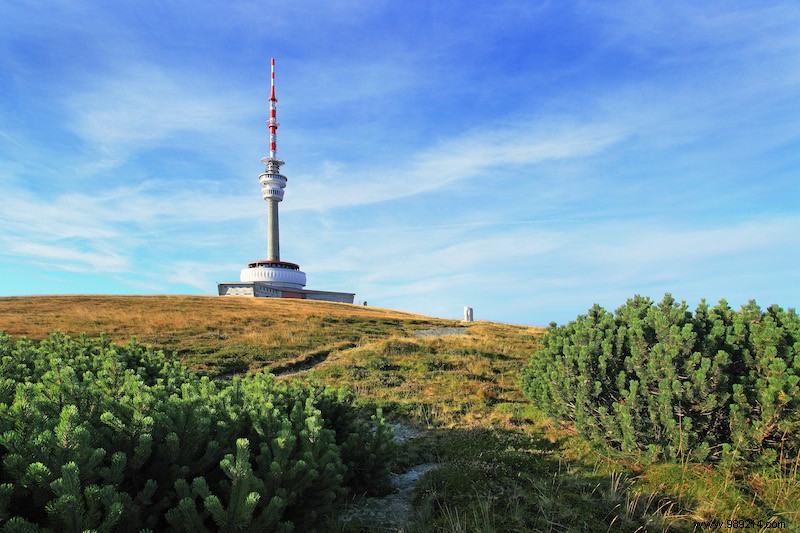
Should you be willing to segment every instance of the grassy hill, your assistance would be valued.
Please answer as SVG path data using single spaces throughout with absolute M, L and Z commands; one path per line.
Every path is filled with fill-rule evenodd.
M 68 334 L 106 335 L 116 342 L 126 342 L 134 335 L 139 342 L 165 350 L 198 372 L 225 379 L 234 374 L 269 369 L 281 379 L 314 381 L 354 388 L 363 407 L 381 407 L 405 437 L 394 471 L 401 475 L 420 465 L 436 465 L 421 478 L 414 494 L 414 525 L 397 521 L 390 513 L 350 514 L 335 524 L 336 531 L 657 531 L 693 531 L 706 519 L 770 519 L 797 520 L 799 493 L 797 471 L 784 474 L 735 473 L 689 463 L 645 466 L 624 458 L 605 456 L 591 449 L 570 427 L 555 427 L 524 398 L 519 388 L 519 373 L 544 332 L 541 328 L 479 322 L 464 328 L 459 322 L 370 307 L 312 301 L 178 296 L 50 296 L 0 298 L 0 331 L 40 340 L 56 329 Z
M 365 397 L 390 410 L 412 404 L 419 410 L 437 414 L 461 410 L 460 401 L 493 401 L 505 397 L 514 402 L 523 402 L 517 383 L 517 373 L 543 329 L 539 328 L 477 322 L 458 336 L 436 336 L 437 330 L 461 327 L 461 322 L 372 307 L 304 300 L 170 296 L 131 296 L 79 295 L 0 298 L 0 329 L 11 335 L 40 340 L 56 329 L 68 335 L 105 335 L 114 342 L 125 343 L 135 336 L 138 342 L 165 350 L 199 373 L 221 378 L 266 369 L 278 375 L 302 377 L 299 372 L 313 368 L 317 377 L 333 384 L 351 384 Z
M 173 353 L 194 370 L 212 375 L 270 368 L 324 350 L 332 351 L 423 328 L 450 325 L 456 323 L 402 312 L 344 304 L 303 300 L 288 300 L 186 296 L 131 296 L 79 295 L 0 298 L 0 327 L 9 334 L 40 340 L 56 329 L 68 334 L 105 335 L 115 342 L 126 342 L 135 336 L 138 341 Z

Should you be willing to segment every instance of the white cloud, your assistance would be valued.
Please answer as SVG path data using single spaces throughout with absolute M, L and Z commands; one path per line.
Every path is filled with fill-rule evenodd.
M 606 29 L 608 38 L 612 44 L 648 56 L 650 60 L 667 62 L 697 60 L 699 56 L 728 59 L 733 55 L 782 51 L 788 46 L 796 51 L 800 38 L 794 29 L 800 17 L 800 10 L 796 4 L 786 3 L 771 5 L 738 5 L 733 8 L 724 2 L 686 3 L 647 1 L 636 0 L 624 2 L 606 3 L 588 3 L 584 5 L 585 11 Z
M 80 251 L 75 248 L 74 243 L 59 245 L 36 243 L 4 238 L 0 240 L 3 244 L 6 253 L 11 255 L 24 256 L 32 263 L 47 270 L 59 270 L 88 273 L 124 273 L 129 271 L 129 261 L 126 257 L 119 255 L 112 250 L 102 251 Z
M 474 131 L 461 137 L 444 141 L 435 147 L 396 163 L 386 162 L 380 168 L 366 169 L 352 169 L 335 162 L 326 162 L 318 175 L 307 174 L 298 176 L 292 182 L 292 202 L 286 208 L 291 210 L 308 209 L 323 210 L 381 202 L 410 196 L 438 189 L 459 181 L 477 179 L 479 184 L 490 186 L 492 174 L 500 168 L 511 166 L 533 165 L 549 160 L 583 157 L 593 155 L 620 141 L 626 134 L 625 130 L 611 123 L 601 123 L 574 125 L 555 124 L 551 121 L 537 121 L 518 124 L 514 127 L 495 130 Z
M 644 269 L 656 268 L 660 265 L 689 265 L 718 258 L 733 257 L 754 253 L 761 249 L 773 249 L 799 242 L 800 216 L 788 216 L 745 220 L 719 227 L 673 230 L 639 224 L 621 231 L 616 231 L 621 241 L 598 243 L 588 249 L 597 262 Z
M 0 220 L 4 226 L 0 238 L 5 254 L 35 262 L 52 261 L 50 266 L 55 269 L 91 272 L 128 270 L 135 256 L 141 258 L 141 249 L 162 246 L 175 250 L 187 247 L 186 234 L 192 235 L 189 242 L 194 249 L 211 246 L 230 239 L 230 235 L 203 234 L 220 223 L 257 220 L 262 214 L 260 202 L 256 199 L 191 189 L 171 188 L 156 182 L 149 182 L 136 187 L 121 187 L 95 193 L 67 193 L 48 198 L 10 188 L 4 190 L 5 201 L 0 203 Z
M 212 263 L 197 261 L 170 261 L 159 267 L 158 271 L 151 273 L 151 275 L 157 276 L 158 281 L 162 283 L 193 287 L 205 293 L 213 293 L 215 289 L 215 283 L 238 280 L 238 271 L 246 265 L 238 265 L 234 263 Z
M 70 127 L 83 140 L 107 154 L 108 166 L 131 151 L 156 146 L 192 146 L 196 141 L 196 134 L 204 135 L 203 144 L 231 141 L 230 136 L 241 130 L 240 122 L 251 117 L 256 105 L 253 95 L 214 77 L 196 71 L 168 69 L 149 63 L 133 62 L 120 65 L 93 78 L 84 86 L 67 95 L 66 106 L 72 116 Z
M 613 309 L 638 292 L 658 299 L 666 291 L 695 302 L 704 296 L 714 302 L 719 297 L 774 300 L 769 288 L 772 282 L 763 272 L 780 272 L 779 276 L 788 276 L 800 246 L 800 216 L 768 216 L 732 222 L 722 222 L 693 227 L 674 220 L 660 223 L 648 218 L 628 218 L 608 221 L 588 220 L 587 224 L 545 232 L 534 223 L 512 228 L 481 228 L 482 236 L 474 236 L 468 228 L 432 228 L 413 231 L 368 232 L 357 236 L 358 244 L 340 248 L 341 235 L 323 235 L 314 243 L 316 260 L 303 265 L 314 288 L 323 288 L 333 280 L 348 279 L 346 289 L 358 291 L 358 297 L 379 305 L 444 316 L 456 316 L 460 305 L 473 304 L 485 319 L 529 315 L 528 322 L 544 324 L 554 319 L 563 322 L 597 302 Z M 776 253 L 785 249 L 785 268 L 772 263 Z M 563 314 L 565 307 L 574 310 Z

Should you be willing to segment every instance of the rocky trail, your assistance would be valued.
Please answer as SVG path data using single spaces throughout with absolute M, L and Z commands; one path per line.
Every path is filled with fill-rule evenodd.
M 358 499 L 348 505 L 340 516 L 341 520 L 358 520 L 364 523 L 384 528 L 388 531 L 399 533 L 405 532 L 415 521 L 413 502 L 414 491 L 420 479 L 428 472 L 441 466 L 441 463 L 425 463 L 416 465 L 400 473 L 391 474 L 391 482 L 396 491 L 389 495 L 378 497 L 366 497 Z M 394 423 L 394 440 L 399 443 L 423 437 L 427 432 L 402 423 Z

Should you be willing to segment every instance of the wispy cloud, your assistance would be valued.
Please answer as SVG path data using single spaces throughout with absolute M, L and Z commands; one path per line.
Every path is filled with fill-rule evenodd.
M 161 266 L 159 270 L 153 273 L 153 277 L 163 286 L 175 285 L 192 287 L 204 293 L 213 293 L 216 289 L 215 282 L 222 281 L 238 280 L 238 271 L 245 266 L 234 263 L 217 263 L 211 264 L 205 261 L 170 261 Z
M 696 60 L 699 54 L 704 57 L 715 59 L 729 59 L 734 55 L 741 57 L 743 53 L 758 53 L 784 51 L 786 46 L 796 50 L 800 38 L 792 29 L 800 16 L 800 8 L 794 3 L 778 3 L 771 5 L 737 5 L 735 9 L 724 3 L 712 2 L 701 4 L 628 1 L 611 4 L 599 4 L 587 3 L 582 8 L 599 22 L 598 26 L 608 31 L 610 42 L 615 46 L 624 45 L 628 50 L 645 54 L 653 61 L 673 62 L 679 58 L 683 61 Z
M 141 62 L 121 65 L 92 79 L 84 86 L 66 95 L 65 106 L 71 116 L 69 126 L 75 134 L 97 152 L 100 159 L 112 162 L 123 161 L 131 154 L 142 150 L 175 146 L 193 149 L 199 145 L 209 146 L 234 144 L 242 134 L 244 121 L 252 117 L 253 109 L 259 108 L 253 92 L 249 94 L 217 78 L 192 70 L 166 69 L 154 64 Z
M 2 131 L 0 131 L 0 136 L 1 136 L 8 141 L 20 148 L 25 148 L 24 145 L 23 145 L 16 140 L 14 138 Z
M 696 228 L 691 227 L 680 229 L 638 224 L 633 228 L 628 225 L 619 227 L 615 233 L 620 237 L 617 241 L 597 243 L 587 248 L 587 256 L 595 258 L 593 262 L 609 264 L 620 270 L 621 275 L 630 274 L 630 269 L 640 270 L 639 274 L 665 264 L 692 266 L 712 259 L 757 254 L 759 250 L 776 248 L 800 243 L 800 234 L 796 231 L 800 226 L 800 216 L 779 216 L 744 220 L 718 227 Z
M 26 257 L 29 261 L 47 270 L 58 270 L 87 273 L 125 273 L 130 271 L 130 264 L 127 257 L 117 254 L 113 250 L 97 251 L 81 251 L 77 249 L 74 243 L 67 245 L 56 245 L 44 244 L 14 239 L 3 238 L 2 242 L 7 254 Z
M 0 204 L 0 219 L 4 228 L 0 238 L 6 254 L 32 261 L 52 260 L 50 268 L 90 272 L 119 272 L 130 268 L 132 258 L 138 255 L 142 247 L 178 249 L 188 247 L 201 248 L 224 242 L 229 237 L 208 235 L 201 238 L 193 237 L 187 243 L 185 232 L 196 233 L 198 226 L 208 232 L 214 225 L 234 221 L 256 221 L 261 213 L 261 205 L 249 198 L 217 193 L 211 183 L 207 191 L 165 186 L 155 181 L 135 187 L 121 187 L 95 193 L 68 193 L 45 198 L 8 188 L 4 191 L 6 200 Z
M 574 316 L 574 312 L 561 313 L 555 310 L 566 307 L 583 311 L 596 301 L 613 309 L 637 292 L 658 298 L 666 291 L 685 298 L 716 298 L 772 300 L 780 298 L 762 272 L 771 271 L 787 276 L 800 248 L 800 216 L 763 216 L 737 222 L 722 222 L 696 227 L 676 221 L 660 222 L 647 217 L 608 221 L 598 220 L 579 226 L 546 231 L 532 223 L 476 238 L 468 228 L 434 228 L 408 232 L 368 233 L 359 235 L 342 248 L 340 236 L 321 236 L 315 242 L 318 259 L 304 265 L 313 286 L 348 278 L 360 297 L 378 304 L 445 316 L 457 316 L 460 305 L 473 304 L 484 314 L 509 317 L 527 310 L 526 321 L 544 325 L 552 319 L 562 322 Z M 786 250 L 785 267 L 771 264 L 773 250 Z
M 402 198 L 442 188 L 457 182 L 477 179 L 488 179 L 488 175 L 508 166 L 534 165 L 548 160 L 585 157 L 595 154 L 623 139 L 626 132 L 615 125 L 602 123 L 567 126 L 561 125 L 558 132 L 548 131 L 539 123 L 530 122 L 507 129 L 475 131 L 461 137 L 444 141 L 432 148 L 393 163 L 387 161 L 381 168 L 367 169 L 353 169 L 328 161 L 318 174 L 306 174 L 297 177 L 292 184 L 292 203 L 287 208 L 291 210 L 305 209 L 320 210 L 356 206 Z

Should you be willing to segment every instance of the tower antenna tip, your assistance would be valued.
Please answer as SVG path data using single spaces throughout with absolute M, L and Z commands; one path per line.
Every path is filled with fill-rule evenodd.
M 275 58 L 272 58 L 271 63 L 271 93 L 270 100 L 274 100 L 276 99 L 275 94 Z

